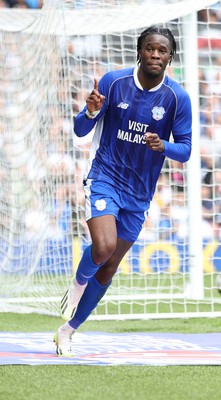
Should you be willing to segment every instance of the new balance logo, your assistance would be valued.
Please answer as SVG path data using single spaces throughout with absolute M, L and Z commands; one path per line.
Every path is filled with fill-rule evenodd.
M 123 109 L 127 109 L 129 106 L 129 104 L 121 102 L 120 102 L 118 106 L 116 106 Z

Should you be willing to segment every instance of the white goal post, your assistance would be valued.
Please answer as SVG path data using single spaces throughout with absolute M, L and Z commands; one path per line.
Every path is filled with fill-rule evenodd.
M 168 27 L 173 31 L 178 47 L 176 57 L 166 72 L 185 87 L 191 96 L 193 112 L 193 149 L 190 161 L 183 165 L 166 158 L 148 218 L 136 243 L 122 262 L 110 288 L 90 319 L 134 319 L 221 316 L 221 299 L 217 284 L 221 271 L 221 158 L 221 67 L 221 17 L 220 4 L 214 1 L 204 0 L 161 1 L 91 0 L 87 1 L 45 0 L 43 8 L 38 10 L 0 9 L 0 67 L 1 71 L 0 108 L 0 291 L 0 312 L 34 312 L 52 315 L 59 315 L 60 300 L 76 269 L 83 250 L 90 240 L 84 218 L 84 196 L 82 186 L 82 175 L 88 157 L 93 131 L 87 138 L 79 139 L 73 136 L 73 118 L 83 106 L 87 95 L 93 86 L 94 77 L 100 78 L 106 71 L 136 65 L 136 45 L 139 34 L 147 27 L 156 24 Z

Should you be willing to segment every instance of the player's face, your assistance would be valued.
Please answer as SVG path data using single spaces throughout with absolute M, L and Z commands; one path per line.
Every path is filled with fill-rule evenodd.
M 171 60 L 171 45 L 169 39 L 161 35 L 157 34 L 149 35 L 143 40 L 141 50 L 139 51 L 140 61 L 141 59 L 140 66 L 143 71 L 144 75 L 150 78 L 150 77 L 155 78 L 163 76 L 165 68 Z

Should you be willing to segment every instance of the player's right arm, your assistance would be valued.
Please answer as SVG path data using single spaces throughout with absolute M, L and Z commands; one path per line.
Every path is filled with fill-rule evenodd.
M 96 78 L 94 81 L 94 87 L 89 95 L 86 100 L 86 105 L 82 111 L 75 117 L 74 122 L 74 132 L 78 137 L 82 137 L 88 134 L 92 130 L 96 123 L 102 116 L 105 112 L 106 108 L 104 104 L 105 100 L 105 96 L 99 93 L 98 82 Z

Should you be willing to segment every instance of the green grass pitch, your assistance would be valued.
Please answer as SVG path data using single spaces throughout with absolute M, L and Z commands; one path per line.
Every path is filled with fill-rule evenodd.
M 19 365 L 0 366 L 0 400 L 148 400 L 217 400 L 221 392 L 220 366 L 90 366 L 58 365 L 35 366 Z M 78 331 L 134 332 L 163 332 L 194 333 L 221 332 L 220 318 L 208 319 L 197 318 L 196 319 L 133 321 L 114 321 L 97 322 L 87 321 Z M 8 313 L 0 313 L 0 320 L 1 331 L 17 331 L 22 332 L 55 331 L 63 322 L 60 318 L 30 314 L 24 315 Z

